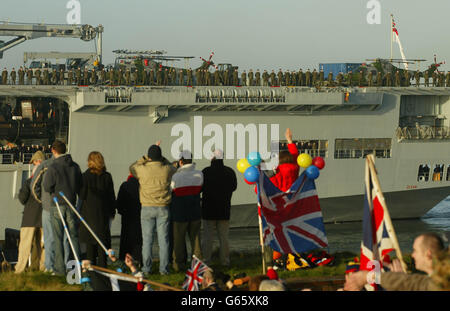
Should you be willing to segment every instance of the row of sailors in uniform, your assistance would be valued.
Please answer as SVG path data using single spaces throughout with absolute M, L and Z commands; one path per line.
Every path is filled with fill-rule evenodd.
M 5 67 L 2 73 L 2 84 L 20 85 L 33 84 L 33 78 L 37 85 L 95 85 L 99 84 L 122 85 L 203 85 L 210 86 L 214 85 L 247 86 L 330 86 L 394 86 L 398 87 L 411 85 L 411 79 L 415 79 L 415 85 L 419 87 L 422 76 L 424 80 L 424 85 L 429 87 L 431 77 L 433 87 L 450 87 L 450 73 L 433 72 L 430 77 L 428 70 L 423 74 L 418 71 L 413 76 L 406 70 L 402 75 L 398 70 L 393 74 L 389 72 L 383 76 L 381 72 L 374 73 L 370 71 L 366 74 L 362 71 L 354 75 L 351 71 L 344 75 L 341 71 L 334 79 L 333 72 L 329 73 L 325 82 L 323 69 L 319 72 L 314 69 L 312 73 L 309 69 L 304 73 L 301 68 L 298 72 L 290 71 L 283 72 L 280 68 L 277 74 L 273 69 L 270 75 L 266 69 L 262 74 L 257 70 L 255 74 L 250 68 L 248 74 L 244 69 L 239 80 L 238 70 L 228 70 L 211 72 L 205 68 L 195 69 L 195 81 L 192 69 L 186 69 L 162 68 L 155 70 L 128 70 L 103 69 L 99 71 L 95 70 L 79 69 L 66 71 L 62 69 L 58 72 L 55 68 L 51 73 L 46 69 L 33 70 L 20 67 L 17 73 L 14 69 L 9 74 L 10 79 L 8 81 L 8 72 Z

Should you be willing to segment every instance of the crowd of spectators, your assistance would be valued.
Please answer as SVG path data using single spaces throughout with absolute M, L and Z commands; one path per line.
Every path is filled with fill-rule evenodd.
M 19 254 L 23 262 L 28 257 L 32 240 L 43 241 L 39 236 L 43 234 L 44 255 L 34 257 L 31 267 L 39 267 L 57 275 L 64 275 L 66 264 L 70 257 L 70 249 L 66 247 L 63 231 L 65 226 L 75 251 L 80 258 L 98 266 L 107 266 L 107 256 L 114 261 L 110 252 L 105 253 L 90 233 L 79 222 L 68 202 L 80 209 L 81 216 L 92 228 L 104 247 L 111 249 L 110 224 L 117 210 L 122 216 L 122 227 L 119 260 L 129 262 L 122 267 L 133 265 L 142 268 L 142 276 L 148 278 L 150 274 L 158 273 L 162 275 L 185 270 L 190 257 L 187 253 L 186 236 L 190 239 L 192 253 L 211 266 L 211 236 L 214 228 L 218 232 L 220 244 L 219 255 L 221 267 L 231 267 L 228 246 L 228 227 L 232 194 L 236 189 L 237 183 L 234 171 L 223 164 L 223 151 L 217 150 L 212 154 L 211 165 L 201 170 L 197 170 L 190 151 L 182 151 L 176 162 L 170 162 L 163 156 L 159 141 L 149 148 L 147 154 L 130 166 L 130 176 L 122 183 L 116 200 L 112 178 L 106 169 L 105 160 L 100 152 L 91 152 L 87 160 L 88 168 L 83 174 L 79 167 L 66 152 L 65 144 L 56 140 L 51 147 L 52 158 L 46 160 L 40 148 L 46 149 L 42 146 L 21 147 L 28 151 L 37 150 L 30 161 L 34 164 L 32 177 L 23 185 L 21 202 L 26 206 L 42 205 L 42 214 L 33 216 L 40 220 L 32 223 L 24 211 L 24 223 L 31 223 L 30 228 L 22 228 L 21 235 L 27 233 L 26 256 Z M 412 254 L 416 270 L 423 271 L 426 275 L 407 274 L 398 261 L 393 261 L 389 272 L 382 273 L 380 286 L 387 290 L 449 290 L 449 254 L 441 238 L 435 234 L 422 234 L 414 241 Z M 298 167 L 290 161 L 299 153 L 292 139 L 292 133 L 288 128 L 285 133 L 289 149 L 280 155 L 282 165 L 286 168 L 283 174 L 276 174 L 270 179 L 281 189 L 288 187 L 291 179 L 298 175 Z M 249 287 L 262 291 L 286 290 L 286 284 L 279 280 L 275 270 L 269 269 L 266 276 L 256 276 L 247 280 Z M 203 289 L 210 291 L 222 290 L 215 281 L 219 278 L 229 290 L 237 289 L 235 283 L 230 283 L 227 275 L 220 276 L 212 270 L 207 270 L 203 277 Z M 348 273 L 343 290 L 360 290 L 368 285 L 368 272 L 360 270 Z M 155 232 L 158 238 L 159 256 L 159 269 L 155 270 L 152 253 Z M 87 253 L 81 254 L 81 242 L 87 246 Z M 23 263 L 16 272 L 20 273 L 26 267 Z M 52 201 L 55 197 L 60 203 L 59 207 Z M 68 199 L 61 198 L 61 191 Z M 56 211 L 62 208 L 62 214 Z M 33 238 L 33 232 L 39 237 Z M 204 229 L 201 236 L 201 225 Z

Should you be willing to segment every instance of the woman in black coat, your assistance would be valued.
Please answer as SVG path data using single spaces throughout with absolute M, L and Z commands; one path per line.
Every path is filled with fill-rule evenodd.
M 110 225 L 109 226 L 110 219 L 114 217 L 116 204 L 113 183 L 111 174 L 106 172 L 106 168 L 104 163 L 104 159 L 100 152 L 94 152 L 89 153 L 88 162 L 88 168 L 83 174 L 83 185 L 81 190 L 80 197 L 83 201 L 81 209 L 81 215 L 108 250 L 111 246 Z M 97 266 L 106 267 L 107 260 L 107 256 L 105 252 L 98 243 L 85 226 L 81 224 L 79 234 L 79 241 L 86 244 L 87 248 L 87 259 L 95 264 L 97 256 L 98 258 Z
M 130 174 L 126 182 L 122 183 L 117 198 L 117 207 L 118 213 L 122 216 L 121 221 L 120 250 L 119 255 L 119 259 L 124 260 L 127 253 L 128 253 L 136 260 L 140 263 L 142 262 L 142 233 L 140 216 L 141 212 L 141 206 L 139 194 L 139 181 L 134 176 Z

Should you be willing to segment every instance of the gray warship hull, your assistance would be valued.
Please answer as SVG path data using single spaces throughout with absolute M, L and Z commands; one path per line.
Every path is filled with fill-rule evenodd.
M 326 165 L 316 183 L 325 222 L 361 221 L 364 189 L 364 154 L 374 152 L 381 185 L 392 219 L 418 218 L 450 194 L 449 168 L 450 140 L 448 131 L 450 112 L 450 88 L 344 88 L 316 89 L 301 87 L 130 87 L 106 87 L 0 86 L 0 96 L 17 97 L 50 97 L 67 103 L 70 108 L 70 124 L 68 138 L 69 152 L 82 169 L 86 169 L 87 155 L 92 151 L 100 151 L 105 157 L 107 168 L 113 176 L 116 192 L 128 174 L 129 165 L 145 154 L 149 146 L 159 139 L 165 156 L 170 160 L 175 160 L 171 155 L 172 146 L 179 137 L 174 134 L 174 127 L 181 124 L 191 130 L 191 149 L 200 140 L 203 145 L 209 138 L 206 128 L 211 124 L 222 129 L 224 151 L 231 146 L 238 150 L 237 142 L 241 137 L 246 143 L 246 152 L 250 151 L 251 131 L 241 134 L 233 133 L 235 139 L 229 146 L 226 139 L 230 125 L 241 124 L 245 127 L 254 124 L 261 141 L 261 125 L 278 125 L 280 141 L 287 126 L 292 129 L 294 141 L 316 142 L 320 146 L 307 150 L 310 154 L 324 156 Z M 5 227 L 17 228 L 20 224 L 22 208 L 16 198 L 21 184 L 28 173 L 29 165 L 17 164 L 0 167 L 0 193 L 2 200 L 0 230 L 2 236 Z M 237 169 L 238 187 L 232 198 L 231 226 L 258 226 L 254 188 L 245 183 Z M 210 159 L 202 155 L 196 159 L 196 151 L 192 149 L 197 168 L 208 167 Z M 225 157 L 224 164 L 235 169 L 239 155 L 234 152 L 234 157 Z M 112 234 L 120 234 L 120 216 L 113 223 Z M 435 177 L 432 169 L 438 164 L 445 170 Z M 426 165 L 432 170 L 421 175 L 419 168 Z M 267 133 L 266 144 L 270 146 L 272 133 Z M 368 142 L 362 147 L 350 147 L 362 141 Z M 412 126 L 421 120 L 422 128 Z

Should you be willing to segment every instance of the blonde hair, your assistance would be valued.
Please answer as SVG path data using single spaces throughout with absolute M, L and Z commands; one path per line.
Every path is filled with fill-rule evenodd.
M 88 168 L 90 169 L 91 173 L 99 175 L 105 171 L 106 171 L 106 167 L 104 161 L 104 159 L 101 153 L 96 151 L 94 151 L 89 154 L 88 159 Z
M 442 290 L 446 291 L 450 291 L 450 253 L 448 249 L 441 252 L 434 258 L 433 267 L 433 273 L 431 277 L 434 283 Z

